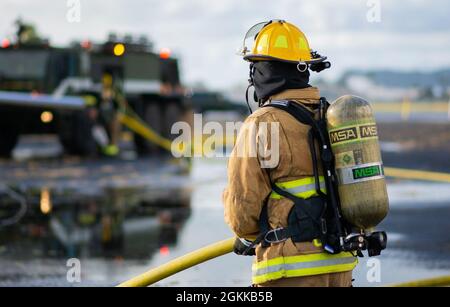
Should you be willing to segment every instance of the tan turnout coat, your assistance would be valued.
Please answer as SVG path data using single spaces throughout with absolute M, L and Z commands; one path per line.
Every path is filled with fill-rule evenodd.
M 244 125 L 253 124 L 258 127 L 263 123 L 279 122 L 279 164 L 272 168 L 262 168 L 259 158 L 255 156 L 246 156 L 248 150 L 244 145 L 243 155 L 237 156 L 237 145 L 234 149 L 229 160 L 228 169 L 228 185 L 223 194 L 223 201 L 225 208 L 225 220 L 238 237 L 254 239 L 259 233 L 259 219 L 264 202 L 268 200 L 268 210 L 269 222 L 272 229 L 287 226 L 287 217 L 293 205 L 292 201 L 285 198 L 281 199 L 268 199 L 271 191 L 271 182 L 284 182 L 313 176 L 313 166 L 307 137 L 310 126 L 302 124 L 285 111 L 274 108 L 260 108 L 247 118 Z M 323 248 L 310 242 L 294 243 L 290 239 L 282 243 L 274 244 L 267 248 L 257 247 L 256 254 L 256 262 L 282 257 L 303 255 L 323 252 Z M 313 111 L 317 109 L 320 97 L 319 90 L 314 87 L 310 88 L 287 90 L 273 96 L 268 100 L 292 100 L 305 106 Z M 238 146 L 242 140 L 252 138 L 248 129 L 241 129 L 237 142 Z

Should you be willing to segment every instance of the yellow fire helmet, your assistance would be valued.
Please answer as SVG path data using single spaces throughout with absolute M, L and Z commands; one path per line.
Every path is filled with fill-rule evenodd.
M 310 64 L 322 62 L 326 59 L 310 49 L 308 41 L 303 32 L 296 26 L 283 20 L 271 20 L 271 21 L 259 23 L 253 26 L 247 33 L 244 39 L 243 47 L 241 53 L 244 59 L 251 62 L 265 60 L 274 60 L 297 63 L 304 64 Z M 249 40 L 252 47 L 248 45 Z

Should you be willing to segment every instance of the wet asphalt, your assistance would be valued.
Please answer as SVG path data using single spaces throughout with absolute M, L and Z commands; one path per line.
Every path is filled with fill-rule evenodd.
M 207 244 L 233 236 L 224 221 L 221 194 L 226 184 L 226 159 L 195 159 L 189 181 L 192 185 L 189 214 L 179 208 L 152 207 L 127 218 L 120 224 L 121 234 L 119 242 L 111 249 L 98 245 L 98 225 L 67 229 L 68 233 L 81 231 L 88 239 L 79 244 L 83 247 L 70 251 L 66 248 L 62 248 L 51 234 L 55 229 L 48 220 L 28 221 L 13 230 L 0 229 L 0 286 L 111 286 Z M 434 277 L 450 273 L 450 184 L 440 183 L 404 181 L 389 179 L 388 186 L 391 209 L 386 219 L 377 228 L 388 232 L 388 247 L 379 258 L 380 278 L 375 281 L 369 277 L 372 264 L 367 263 L 368 258 L 362 258 L 354 274 L 354 286 L 377 286 L 423 278 Z M 250 286 L 252 258 L 229 254 L 198 266 L 159 282 L 155 286 Z M 450 172 L 449 155 L 443 150 L 390 151 L 382 153 L 385 166 L 391 166 Z M 70 282 L 67 278 L 67 260 L 73 256 L 81 260 L 81 282 Z M 62 220 L 72 216 L 73 211 L 57 217 Z

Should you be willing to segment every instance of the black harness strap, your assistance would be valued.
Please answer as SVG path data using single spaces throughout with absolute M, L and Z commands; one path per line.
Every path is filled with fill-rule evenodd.
M 313 133 L 312 139 L 317 135 L 321 147 L 320 154 L 324 169 L 324 176 L 326 179 L 326 186 L 328 193 L 328 199 L 332 204 L 334 217 L 337 221 L 341 220 L 338 201 L 335 197 L 337 197 L 337 193 L 335 193 L 335 188 L 334 183 L 331 177 L 334 168 L 333 161 L 333 156 L 326 131 L 326 120 L 325 116 L 326 110 L 329 104 L 325 97 L 321 97 L 319 107 L 319 119 L 315 120 L 311 112 L 303 106 L 297 103 L 286 100 L 273 101 L 263 107 L 275 107 L 285 111 L 302 123 L 309 125 L 313 128 L 309 133 Z M 337 223 L 338 233 L 341 238 L 343 236 L 344 232 L 340 223 Z M 311 151 L 315 151 L 314 143 L 310 141 L 310 145 Z M 312 153 L 313 163 L 316 155 Z M 319 188 L 318 190 L 319 195 L 323 195 Z M 316 190 L 318 185 L 317 178 L 316 176 Z M 319 172 L 315 170 L 315 177 Z
M 301 113 L 293 111 L 292 107 L 295 107 L 296 103 L 292 103 L 291 101 L 287 100 L 274 100 L 267 104 L 262 107 L 273 107 L 284 110 L 285 111 L 295 118 L 300 122 L 307 125 L 311 126 L 311 118 L 312 114 L 310 115 L 306 113 L 302 112 Z M 306 110 L 305 108 L 305 111 L 310 112 Z M 299 107 L 302 108 L 304 107 Z
M 327 223 L 325 217 L 327 209 L 327 204 L 328 196 L 322 192 L 320 186 L 317 152 L 314 141 L 318 140 L 321 147 L 320 153 L 322 162 L 326 165 L 324 171 L 329 170 L 332 162 L 332 154 L 329 148 L 325 130 L 326 124 L 323 114 L 319 114 L 321 118 L 319 121 L 314 118 L 314 114 L 304 106 L 287 100 L 276 100 L 262 107 L 274 107 L 285 111 L 302 123 L 311 127 L 308 136 L 308 141 L 312 158 L 315 182 L 315 188 L 318 196 L 307 199 L 303 199 L 291 194 L 272 183 L 272 190 L 284 197 L 289 199 L 294 202 L 294 206 L 289 215 L 288 223 L 288 227 L 277 229 L 271 229 L 268 216 L 267 200 L 264 205 L 260 217 L 260 234 L 257 239 L 253 242 L 252 248 L 260 243 L 264 247 L 270 246 L 271 242 L 276 243 L 291 238 L 296 242 L 310 241 L 314 238 L 320 238 L 323 242 L 327 242 Z M 305 229 L 301 230 L 301 226 L 297 222 L 306 219 L 310 221 L 310 227 L 308 232 L 304 235 Z M 321 102 L 319 112 L 324 112 L 322 108 L 326 100 L 321 98 Z M 327 190 L 329 187 L 329 180 L 326 180 Z
M 325 197 L 325 194 L 321 191 L 320 186 L 319 173 L 317 157 L 315 142 L 316 136 L 322 134 L 319 130 L 320 128 L 314 118 L 312 113 L 304 107 L 290 101 L 284 100 L 279 101 L 273 101 L 264 107 L 274 107 L 285 111 L 302 123 L 311 126 L 311 128 L 308 134 L 308 143 L 310 148 L 311 156 L 313 164 L 313 171 L 315 179 L 315 184 L 316 192 L 320 195 Z M 318 138 L 321 140 L 321 137 Z

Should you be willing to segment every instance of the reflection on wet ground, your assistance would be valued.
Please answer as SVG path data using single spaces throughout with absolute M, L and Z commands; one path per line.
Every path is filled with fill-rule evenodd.
M 143 204 L 128 212 L 111 208 L 106 208 L 94 202 L 89 202 L 85 204 L 73 204 L 72 208 L 59 209 L 47 214 L 33 215 L 27 215 L 17 224 L 1 229 L 0 238 L 0 285 L 68 285 L 66 278 L 67 269 L 66 264 L 67 258 L 79 258 L 82 264 L 108 263 L 112 266 L 126 262 L 150 261 L 154 255 L 160 253 L 164 255 L 168 254 L 171 248 L 177 244 L 179 234 L 191 212 L 189 204 L 181 204 L 177 206 L 170 204 L 160 206 Z M 89 275 L 95 275 L 100 273 L 96 264 Z M 92 284 L 95 280 L 84 280 L 85 284 Z M 108 280 L 103 280 L 102 284 L 109 284 Z
M 82 280 L 81 285 L 111 285 L 115 282 L 108 279 L 109 270 L 124 263 L 142 262 L 147 263 L 157 254 L 168 255 L 173 246 L 177 245 L 179 233 L 191 213 L 190 200 L 192 188 L 189 176 L 189 165 L 188 161 L 161 157 L 125 159 L 81 159 L 63 156 L 0 161 L 0 170 L 3 175 L 0 185 L 0 285 L 51 285 L 64 286 L 71 285 L 66 278 L 68 258 L 80 259 L 83 267 L 82 274 L 89 272 Z M 109 269 L 101 270 L 106 265 Z

